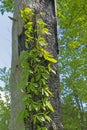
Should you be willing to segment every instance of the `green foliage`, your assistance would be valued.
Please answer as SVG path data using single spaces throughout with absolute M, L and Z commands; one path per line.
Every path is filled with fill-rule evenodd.
M 87 7 L 86 9 L 87 3 L 87 2 L 83 0 L 79 0 L 74 1 L 70 0 L 58 0 L 58 8 L 59 26 L 60 24 L 59 33 L 60 52 L 59 63 L 60 72 L 61 82 L 61 92 L 62 100 L 63 116 L 63 120 L 64 128 L 67 130 L 73 130 L 80 129 L 78 130 L 87 129 L 87 117 L 86 119 L 87 113 L 87 102 L 86 98 L 87 92 L 87 70 L 86 72 L 87 62 L 86 58 L 87 54 L 87 46 L 86 48 L 87 42 L 86 38 L 87 36 L 87 24 L 86 15 Z
M 9 89 L 9 79 L 10 73 L 10 69 L 7 69 L 6 67 L 2 68 L 4 69 L 0 68 L 0 82 L 1 80 L 4 84 L 3 88 L 2 86 L 0 86 L 0 90 L 3 91 L 8 91 Z
M 2 98 L 0 94 L 0 128 L 1 130 L 8 130 L 9 129 L 9 120 L 10 120 L 10 103 L 9 100 L 11 100 L 9 99 L 9 94 L 5 92 L 5 94 L 4 95 L 5 97 L 4 97 L 4 100 Z M 4 101 L 5 100 L 5 101 Z
M 10 102 L 9 87 L 9 80 L 10 72 L 8 68 L 7 70 L 5 66 L 4 68 L 0 68 L 0 83 L 2 83 L 2 86 L 0 86 L 0 130 L 8 130 L 9 128 L 10 113 Z
M 22 113 L 22 118 L 28 118 L 33 121 L 34 124 L 37 124 L 39 121 L 42 125 L 42 128 L 41 126 L 37 126 L 37 130 L 47 130 L 47 129 L 44 125 L 45 121 L 50 122 L 51 119 L 49 115 L 50 112 L 54 112 L 53 106 L 51 105 L 50 101 L 50 97 L 53 96 L 51 91 L 50 90 L 48 85 L 48 81 L 50 77 L 50 72 L 55 72 L 51 67 L 51 63 L 57 63 L 57 60 L 53 58 L 53 57 L 46 49 L 46 48 L 48 44 L 45 38 L 46 35 L 50 35 L 49 31 L 46 27 L 46 23 L 44 23 L 42 19 L 38 16 L 40 16 L 40 14 L 37 15 L 37 17 L 36 23 L 34 23 L 33 18 L 36 17 L 35 15 L 34 17 L 34 11 L 27 7 L 26 9 L 21 10 L 21 16 L 24 23 L 25 33 L 26 39 L 25 43 L 26 47 L 27 50 L 25 52 L 25 50 L 21 52 L 20 59 L 22 70 L 22 81 L 19 85 L 20 90 L 22 89 L 24 92 L 24 96 L 23 101 L 26 107 L 26 108 Z M 34 28 L 34 24 L 36 24 L 37 28 Z M 35 37 L 36 35 L 37 33 L 37 37 Z
M 60 63 L 60 67 L 61 83 L 62 89 L 61 93 L 63 102 L 62 101 L 63 113 L 63 118 L 64 126 L 67 130 L 72 129 L 72 130 L 76 129 L 76 127 L 80 130 L 82 125 L 80 124 L 83 124 L 83 127 L 86 128 L 87 126 L 87 119 L 85 117 L 87 114 L 86 110 L 87 106 L 86 104 L 87 104 L 86 96 L 87 94 L 87 81 L 86 64 L 87 66 L 86 55 L 87 55 L 86 48 L 87 47 L 83 46 L 82 47 L 76 50 L 70 49 L 63 47 L 61 48 L 60 55 L 60 60 L 59 58 Z M 81 113 L 83 113 L 83 117 L 82 118 Z M 72 113 L 72 116 L 70 116 L 70 113 Z M 73 115 L 76 115 L 74 119 Z M 82 119 L 84 123 L 82 123 L 81 119 Z M 72 105 L 71 103 L 72 101 Z M 68 107 L 69 105 L 69 109 Z M 81 125 L 78 125 L 79 124 Z
M 87 32 L 87 13 L 86 15 L 87 9 L 87 1 L 83 0 L 78 0 L 80 1 L 76 0 L 77 1 L 73 0 L 74 1 L 70 0 L 69 1 L 67 0 L 59 0 L 57 1 L 58 7 L 58 11 L 59 23 L 61 35 L 61 42 L 68 44 L 66 45 L 71 47 L 69 48 L 77 48 L 82 44 L 87 44 L 86 40 Z
M 13 8 L 14 0 L 0 0 L 0 11 L 3 15 L 4 13 L 5 12 L 13 12 Z

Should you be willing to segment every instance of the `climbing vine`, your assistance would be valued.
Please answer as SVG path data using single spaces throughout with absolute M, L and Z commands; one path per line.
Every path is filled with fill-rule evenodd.
M 48 81 L 50 77 L 50 72 L 56 73 L 55 72 L 51 67 L 51 63 L 56 63 L 57 61 L 57 60 L 53 58 L 53 57 L 46 49 L 48 45 L 48 44 L 45 37 L 47 36 L 45 35 L 51 35 L 49 32 L 49 31 L 45 22 L 41 19 L 40 15 L 46 15 L 42 12 L 36 16 L 35 16 L 34 12 L 34 10 L 29 8 L 29 7 L 24 8 L 26 9 L 21 10 L 21 17 L 23 21 L 24 25 L 24 33 L 26 38 L 25 43 L 26 50 L 23 50 L 20 55 L 20 59 L 22 70 L 22 80 L 19 85 L 20 90 L 24 91 L 24 94 L 23 101 L 26 107 L 22 112 L 23 119 L 24 118 L 30 119 L 28 120 L 34 123 L 32 124 L 38 124 L 36 129 L 39 130 L 47 130 L 46 126 L 45 128 L 45 124 L 46 120 L 48 122 L 52 121 L 49 115 L 50 112 L 54 112 L 53 106 L 51 105 L 50 101 L 50 97 L 54 95 L 52 93 L 50 90 L 48 85 Z M 38 122 L 40 122 L 41 125 L 40 126 Z M 36 17 L 35 22 L 34 19 L 35 17 Z

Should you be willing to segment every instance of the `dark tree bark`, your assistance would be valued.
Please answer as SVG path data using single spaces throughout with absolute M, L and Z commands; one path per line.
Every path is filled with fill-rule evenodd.
M 20 43 L 25 43 L 23 42 L 25 41 L 24 38 L 25 38 L 23 32 L 23 25 L 20 16 L 20 9 L 24 8 L 24 7 L 28 6 L 35 9 L 35 13 L 37 14 L 40 12 L 45 12 L 45 16 L 43 16 L 41 17 L 46 24 L 47 24 L 47 27 L 52 35 L 46 36 L 46 39 L 48 43 L 48 47 L 46 49 L 57 59 L 58 53 L 58 49 L 57 30 L 57 25 L 55 4 L 55 0 L 15 0 L 14 11 L 14 18 L 18 20 L 17 21 L 13 21 L 13 37 L 12 41 L 13 46 L 12 51 L 12 70 L 10 82 L 11 88 L 11 119 L 10 130 L 36 130 L 35 126 L 28 120 L 22 121 L 20 124 L 17 120 L 17 116 L 24 106 L 21 100 L 22 98 L 22 94 L 18 89 L 18 82 L 21 81 L 20 71 L 19 64 L 19 57 L 20 51 L 21 51 L 26 48 L 25 47 L 24 44 L 21 44 L 24 46 L 20 46 Z M 58 65 L 56 64 L 52 64 L 53 69 L 55 70 L 56 74 L 51 74 L 51 78 L 49 80 L 49 86 L 54 95 L 50 100 L 53 106 L 55 111 L 54 113 L 50 113 L 52 120 L 47 126 L 49 130 L 63 130 L 62 123 L 61 124 L 62 119 L 61 116 L 61 112 L 60 93 L 60 87 L 59 80 Z M 15 108 L 14 106 L 15 104 Z M 37 15 L 36 16 L 37 18 Z
M 43 19 L 45 22 L 46 24 L 47 22 L 47 27 L 49 30 L 51 34 L 52 35 L 50 35 L 46 37 L 49 44 L 47 49 L 57 60 L 58 56 L 57 58 L 58 54 L 58 47 L 57 32 L 57 24 L 55 8 L 55 0 L 43 0 L 39 3 L 38 7 L 40 11 L 45 12 L 46 16 L 45 14 L 45 18 L 44 16 Z M 52 104 L 55 110 L 55 112 L 53 113 L 51 113 L 52 120 L 53 120 L 52 124 L 49 125 L 54 125 L 54 124 L 56 125 L 56 129 L 53 130 L 62 130 L 63 128 L 62 129 L 61 117 L 61 113 L 60 98 L 59 86 L 60 87 L 59 81 L 58 66 L 57 64 L 53 64 L 53 69 L 55 70 L 56 74 L 52 74 L 49 82 L 49 86 L 51 90 L 53 93 L 54 97 L 52 98 L 51 99 Z

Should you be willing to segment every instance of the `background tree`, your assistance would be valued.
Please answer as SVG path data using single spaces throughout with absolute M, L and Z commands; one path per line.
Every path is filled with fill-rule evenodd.
M 87 126 L 86 114 L 87 114 L 86 109 L 86 95 L 87 93 L 86 88 L 87 84 L 86 65 L 86 54 L 87 56 L 86 47 L 87 42 L 86 39 L 86 32 L 87 34 L 86 26 L 87 22 L 85 21 L 86 19 L 86 12 L 85 14 L 86 8 L 86 3 L 84 0 L 82 1 L 68 1 L 62 0 L 62 1 L 58 1 L 58 10 L 59 20 L 60 30 L 59 34 L 60 44 L 60 62 L 59 67 L 60 65 L 61 84 L 63 89 L 62 90 L 62 100 L 63 116 L 63 120 L 64 128 L 68 130 L 69 129 L 75 130 L 76 129 L 85 130 Z

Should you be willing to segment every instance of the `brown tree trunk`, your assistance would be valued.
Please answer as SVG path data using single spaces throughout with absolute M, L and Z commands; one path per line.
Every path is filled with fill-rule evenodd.
M 10 82 L 11 90 L 11 117 L 10 130 L 36 130 L 35 126 L 31 126 L 33 125 L 27 120 L 24 125 L 23 121 L 18 121 L 17 119 L 18 115 L 20 112 L 24 107 L 24 106 L 21 99 L 22 99 L 22 93 L 19 91 L 18 86 L 18 82 L 21 81 L 20 71 L 19 62 L 19 55 L 18 50 L 20 51 L 20 48 L 18 49 L 18 44 L 19 40 L 18 39 L 20 35 L 21 34 L 22 34 L 23 25 L 20 16 L 20 9 L 24 8 L 24 7 L 28 6 L 35 9 L 37 13 L 43 11 L 41 12 L 45 12 L 45 18 L 44 16 L 42 17 L 43 21 L 47 24 L 47 28 L 48 28 L 51 34 L 52 35 L 47 36 L 46 38 L 48 42 L 48 46 L 47 49 L 57 60 L 58 50 L 57 32 L 57 24 L 55 8 L 55 0 L 15 0 L 14 9 L 14 16 L 13 16 L 16 20 L 13 21 L 12 36 L 12 69 Z M 56 64 L 52 64 L 54 71 L 55 69 L 56 74 L 52 74 L 50 79 L 49 82 L 49 86 L 54 96 L 50 99 L 53 106 L 55 110 L 55 112 L 50 114 L 51 117 L 53 121 L 46 125 L 49 129 L 50 130 L 63 130 L 63 129 L 61 121 L 61 114 L 60 97 L 59 87 L 60 88 L 59 80 L 58 65 Z
M 45 16 L 43 19 L 47 25 L 47 27 L 49 30 L 51 34 L 52 35 L 47 36 L 47 40 L 49 44 L 47 49 L 57 60 L 58 56 L 57 58 L 58 54 L 58 48 L 57 33 L 57 24 L 55 8 L 56 8 L 55 5 L 55 0 L 43 0 L 39 3 L 38 7 L 40 11 L 45 12 L 46 15 Z M 52 99 L 51 97 L 51 102 L 55 110 L 55 112 L 53 113 L 51 113 L 51 115 L 53 122 L 51 122 L 49 129 L 50 130 L 51 126 L 52 127 L 51 125 L 55 125 L 54 127 L 56 126 L 56 129 L 54 128 L 54 130 L 58 130 L 62 130 L 63 129 L 61 121 L 61 113 L 60 98 L 60 91 L 59 93 L 60 89 L 59 91 L 60 87 L 59 80 L 58 65 L 57 64 L 53 64 L 53 69 L 55 70 L 56 74 L 52 74 L 49 82 L 49 86 L 51 90 L 53 93 L 54 97 Z

